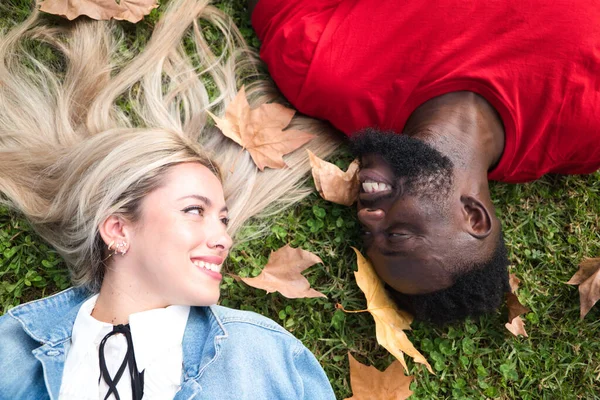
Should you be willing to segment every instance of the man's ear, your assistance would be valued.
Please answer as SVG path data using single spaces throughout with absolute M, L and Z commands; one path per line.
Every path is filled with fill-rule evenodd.
M 490 211 L 482 202 L 475 198 L 470 196 L 462 196 L 461 201 L 463 208 L 463 212 L 469 234 L 478 239 L 484 239 L 492 232 L 492 220 L 490 215 Z
M 128 236 L 128 230 L 126 227 L 125 220 L 121 217 L 117 215 L 111 215 L 102 222 L 99 227 L 99 232 L 103 240 L 107 246 L 113 243 L 122 242 L 129 243 Z

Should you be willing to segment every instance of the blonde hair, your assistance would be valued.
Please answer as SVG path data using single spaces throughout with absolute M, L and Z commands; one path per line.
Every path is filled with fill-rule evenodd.
M 0 38 L 0 190 L 6 197 L 5 203 L 23 213 L 40 235 L 63 256 L 70 270 L 74 284 L 98 291 L 104 274 L 102 242 L 98 232 L 99 224 L 110 215 L 120 214 L 135 221 L 139 200 L 160 185 L 166 168 L 182 162 L 200 162 L 221 177 L 230 214 L 230 232 L 233 236 L 249 217 L 270 215 L 302 199 L 311 190 L 302 184 L 310 167 L 304 150 L 300 150 L 285 158 L 289 168 L 259 172 L 248 155 L 209 123 L 207 109 L 220 116 L 237 92 L 239 80 L 243 77 L 256 79 L 246 88 L 251 105 L 283 100 L 267 79 L 258 79 L 257 57 L 246 46 L 239 32 L 228 16 L 204 0 L 172 0 L 142 52 L 133 56 L 123 53 L 123 36 L 117 23 L 83 19 L 57 27 L 46 23 L 38 11 Z M 291 126 L 316 133 L 318 137 L 305 146 L 322 157 L 330 155 L 339 144 L 326 125 L 311 119 L 296 117 Z M 223 49 L 216 55 L 204 38 L 201 29 L 207 26 L 219 30 L 223 38 Z M 58 66 L 41 62 L 33 50 L 48 45 L 56 56 Z M 221 174 L 215 164 L 223 166 Z

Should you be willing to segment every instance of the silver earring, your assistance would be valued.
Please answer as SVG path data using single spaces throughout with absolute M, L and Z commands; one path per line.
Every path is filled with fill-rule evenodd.
M 119 253 L 123 256 L 127 253 L 128 249 L 128 246 L 126 242 L 117 242 L 115 245 L 115 241 L 112 241 L 108 246 L 108 250 L 115 252 L 112 254 L 116 255 Z

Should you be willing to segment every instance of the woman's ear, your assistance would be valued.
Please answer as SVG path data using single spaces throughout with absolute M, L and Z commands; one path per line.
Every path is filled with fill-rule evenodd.
M 478 239 L 484 239 L 492 232 L 492 222 L 490 210 L 479 200 L 470 196 L 461 196 L 461 202 L 463 207 L 463 211 L 469 234 Z
M 99 232 L 105 244 L 110 247 L 114 247 L 114 244 L 119 243 L 129 243 L 128 230 L 126 227 L 125 220 L 121 216 L 115 215 L 111 215 L 102 222 L 99 227 Z

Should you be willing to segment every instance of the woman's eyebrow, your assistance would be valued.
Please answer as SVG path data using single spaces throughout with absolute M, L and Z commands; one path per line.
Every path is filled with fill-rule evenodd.
M 191 194 L 193 195 L 187 195 L 182 197 L 178 199 L 178 201 L 181 200 L 191 198 L 196 199 L 203 202 L 208 206 L 210 207 L 212 204 L 211 200 L 204 196 L 199 195 L 195 194 Z
M 212 201 L 208 198 L 204 196 L 195 194 L 191 194 L 193 195 L 187 195 L 182 197 L 177 200 L 181 200 L 191 198 L 201 201 L 207 205 L 205 206 L 211 207 L 212 205 Z M 222 212 L 228 212 L 228 210 L 227 206 L 225 206 L 219 211 Z

